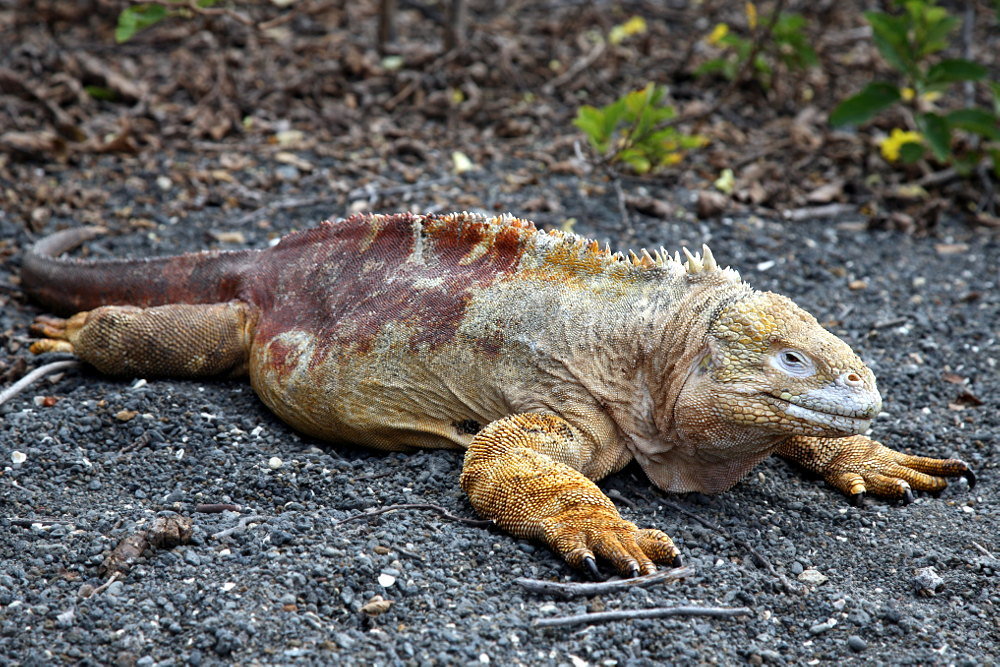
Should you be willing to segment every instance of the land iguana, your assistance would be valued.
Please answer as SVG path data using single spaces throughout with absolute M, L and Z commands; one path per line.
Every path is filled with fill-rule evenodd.
M 542 540 L 571 565 L 598 575 L 597 557 L 627 577 L 655 571 L 655 563 L 679 563 L 680 554 L 666 533 L 627 522 L 593 482 L 636 460 L 654 484 L 667 491 L 717 493 L 731 487 L 762 459 L 775 452 L 814 472 L 856 501 L 866 493 L 912 501 L 912 489 L 935 492 L 948 486 L 944 477 L 963 475 L 971 489 L 976 478 L 965 462 L 906 455 L 864 436 L 882 406 L 874 375 L 849 347 L 786 297 L 753 290 L 734 269 L 720 267 L 707 247 L 697 254 L 614 253 L 574 234 L 538 230 L 525 220 L 460 213 L 445 215 L 360 215 L 289 235 L 268 249 L 203 252 L 163 258 L 88 261 L 57 256 L 106 231 L 95 227 L 64 230 L 37 242 L 24 256 L 22 284 L 31 296 L 69 319 L 38 317 L 32 351 L 70 351 L 108 375 L 174 377 L 247 376 L 260 399 L 289 425 L 309 436 L 400 452 L 416 447 L 465 449 L 461 485 L 477 512 L 518 537 Z

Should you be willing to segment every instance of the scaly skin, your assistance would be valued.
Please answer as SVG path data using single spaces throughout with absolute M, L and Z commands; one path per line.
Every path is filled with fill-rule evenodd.
M 417 446 L 467 449 L 461 483 L 476 511 L 515 535 L 543 540 L 570 563 L 597 573 L 597 557 L 629 576 L 675 560 L 679 554 L 667 535 L 626 522 L 593 482 L 636 459 L 656 486 L 669 491 L 719 492 L 731 487 L 764 457 L 776 452 L 818 473 L 855 499 L 867 492 L 892 498 L 912 498 L 911 489 L 940 491 L 950 475 L 975 479 L 962 461 L 909 457 L 862 436 L 882 406 L 873 374 L 848 347 L 785 297 L 751 290 L 733 270 L 719 268 L 708 250 L 683 262 L 663 251 L 625 258 L 574 235 L 538 232 L 530 222 L 465 214 L 360 216 L 291 235 L 267 250 L 201 253 L 161 259 L 88 262 L 53 258 L 104 230 L 89 228 L 64 232 L 40 241 L 25 257 L 22 282 L 29 293 L 70 319 L 38 318 L 34 351 L 71 351 L 108 374 L 192 377 L 247 375 L 260 398 L 287 423 L 310 436 L 400 452 Z

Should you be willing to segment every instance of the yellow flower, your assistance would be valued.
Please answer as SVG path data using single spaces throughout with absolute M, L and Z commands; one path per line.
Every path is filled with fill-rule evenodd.
M 755 30 L 758 23 L 758 12 L 755 4 L 751 2 L 745 2 L 745 10 L 748 22 L 748 25 L 751 30 Z
M 729 26 L 724 23 L 718 23 L 707 38 L 707 43 L 714 45 L 718 44 L 729 32 Z
M 609 41 L 616 45 L 621 43 L 626 38 L 633 35 L 645 33 L 647 29 L 646 21 L 640 16 L 633 16 L 624 23 L 613 27 L 609 34 Z
M 881 140 L 880 145 L 880 149 L 881 153 L 886 160 L 890 162 L 894 162 L 899 159 L 901 147 L 905 144 L 910 143 L 923 143 L 923 137 L 921 133 L 913 131 L 905 131 L 898 128 L 894 128 L 889 136 Z
M 900 89 L 900 95 L 903 101 L 907 102 L 912 101 L 915 96 L 915 89 L 908 87 L 904 87 Z

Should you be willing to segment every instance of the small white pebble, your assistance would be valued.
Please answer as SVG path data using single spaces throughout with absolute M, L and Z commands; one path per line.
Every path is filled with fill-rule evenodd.
M 231 550 L 227 548 L 224 548 L 218 552 L 219 557 L 220 556 L 228 556 L 232 554 Z
M 169 191 L 173 185 L 173 184 L 170 178 L 164 175 L 160 175 L 162 176 L 157 177 L 156 182 L 157 186 L 163 191 Z
M 281 458 L 274 456 L 276 457 L 271 457 L 268 461 L 268 466 L 273 470 L 277 470 L 283 466 L 283 462 Z
M 382 587 L 387 588 L 393 585 L 396 581 L 396 577 L 392 575 L 383 573 L 378 576 L 378 582 Z
M 181 460 L 184 457 L 185 453 L 185 449 L 183 448 L 179 448 L 175 453 L 174 455 L 177 460 Z
M 487 654 L 483 653 L 479 655 L 479 662 L 483 664 L 489 664 L 490 662 L 490 658 Z
M 972 507 L 967 505 L 963 505 L 965 506 L 962 506 L 962 511 L 970 514 L 974 514 L 976 510 Z
M 132 390 L 136 390 L 146 386 L 149 383 L 144 379 L 138 379 L 131 387 Z
M 15 450 L 11 454 L 11 460 L 16 466 L 25 462 L 27 458 L 26 454 L 20 451 Z
M 221 588 L 224 592 L 228 592 L 235 588 L 236 584 L 233 582 L 225 582 L 221 587 Z

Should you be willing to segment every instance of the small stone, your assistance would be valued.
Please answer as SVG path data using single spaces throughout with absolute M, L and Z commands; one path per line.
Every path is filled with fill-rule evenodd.
M 274 456 L 276 457 L 271 457 L 268 461 L 268 466 L 273 470 L 278 470 L 283 466 L 283 462 L 281 458 Z
M 916 569 L 912 583 L 918 594 L 927 597 L 934 596 L 936 591 L 945 581 L 940 577 L 933 566 L 929 566 L 922 568 Z
M 195 551 L 191 549 L 186 549 L 184 555 L 184 560 L 189 564 L 195 566 L 199 566 L 201 563 L 201 559 Z
M 816 624 L 809 628 L 809 633 L 815 635 L 820 634 L 829 630 L 836 626 L 837 622 L 836 619 L 831 618 L 825 622 Z
M 234 582 L 225 582 L 221 587 L 222 591 L 224 592 L 228 592 L 232 590 L 237 586 Z
M 799 580 L 809 584 L 819 585 L 829 580 L 829 578 L 813 568 L 810 568 L 803 571 L 797 578 Z
M 68 628 L 72 626 L 74 621 L 75 613 L 74 609 L 70 609 L 57 615 L 56 619 L 57 625 L 61 628 Z
M 375 595 L 366 604 L 361 607 L 361 611 L 365 614 L 372 617 L 377 616 L 389 610 L 394 601 L 392 600 L 386 600 L 379 595 Z
M 14 465 L 19 465 L 25 462 L 28 456 L 24 453 L 16 450 L 11 453 L 11 460 Z
M 393 585 L 396 581 L 396 577 L 391 574 L 385 573 L 384 572 L 378 576 L 378 582 L 382 587 L 387 588 Z
M 855 635 L 850 635 L 847 642 L 850 649 L 856 652 L 860 652 L 864 651 L 867 647 L 867 643 L 864 639 L 859 636 Z
M 799 561 L 794 561 L 790 564 L 789 568 L 792 574 L 796 576 L 800 575 L 804 572 L 805 568 Z

